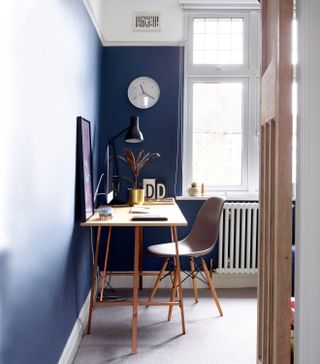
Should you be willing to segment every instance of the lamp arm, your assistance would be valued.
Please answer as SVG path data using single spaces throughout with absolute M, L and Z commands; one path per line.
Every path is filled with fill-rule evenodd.
M 127 128 L 126 128 L 119 132 L 115 135 L 109 139 L 109 143 L 113 143 L 114 139 L 115 139 L 122 134 L 126 132 L 129 128 L 128 126 Z

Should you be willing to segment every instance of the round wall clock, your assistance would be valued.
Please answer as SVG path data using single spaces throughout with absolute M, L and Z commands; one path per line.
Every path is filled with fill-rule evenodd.
M 149 77 L 145 76 L 141 76 L 133 80 L 130 84 L 128 88 L 128 97 L 131 103 L 136 107 L 142 109 L 146 109 L 151 107 L 156 104 L 159 98 L 160 94 L 160 89 L 156 81 Z

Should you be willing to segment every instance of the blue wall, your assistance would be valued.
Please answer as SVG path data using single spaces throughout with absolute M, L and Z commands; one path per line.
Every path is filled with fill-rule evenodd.
M 173 196 L 175 191 L 174 187 L 176 166 L 177 136 L 179 129 L 179 91 L 181 87 L 181 77 L 183 70 L 183 48 L 177 47 L 133 47 L 107 47 L 103 49 L 102 64 L 102 71 L 100 135 L 100 155 L 103 156 L 105 146 L 109 138 L 128 126 L 131 115 L 138 115 L 140 119 L 140 126 L 145 138 L 143 143 L 135 145 L 124 144 L 123 136 L 115 140 L 117 153 L 122 155 L 124 147 L 131 147 L 135 152 L 141 149 L 160 153 L 160 159 L 145 167 L 141 177 L 154 177 L 167 179 L 168 195 Z M 110 250 L 109 268 L 115 270 L 125 270 L 133 268 L 133 231 L 128 228 L 113 229 L 113 237 Z M 153 78 L 158 82 L 160 89 L 160 98 L 157 104 L 151 108 L 146 110 L 136 109 L 129 101 L 127 95 L 128 86 L 133 79 L 140 76 L 148 76 Z M 189 230 L 202 203 L 201 201 L 181 201 L 179 204 L 190 225 L 188 228 L 179 228 L 179 236 L 183 237 Z M 152 228 L 145 228 L 144 233 L 144 250 L 148 244 L 168 241 L 170 237 L 169 230 Z M 160 268 L 162 263 L 160 259 L 149 255 L 144 251 L 144 270 L 156 270 Z M 179 157 L 177 188 L 177 195 L 181 194 L 181 162 Z M 126 181 L 122 181 L 121 188 L 121 197 L 123 201 L 127 199 L 126 191 L 129 186 Z M 120 175 L 128 175 L 128 168 L 119 160 Z M 102 266 L 105 245 L 102 244 L 100 256 L 100 266 Z M 102 159 L 100 159 L 100 171 L 102 168 Z
M 98 116 L 100 65 L 102 47 L 82 2 L 77 0 L 57 1 L 24 1 L 12 0 L 2 7 L 1 39 L 6 37 L 5 43 L 1 42 L 2 48 L 0 92 L 2 99 L 1 114 L 2 130 L 1 143 L 6 143 L 5 154 L 1 156 L 1 161 L 6 163 L 7 169 L 1 176 L 1 192 L 5 188 L 5 200 L 1 201 L 0 259 L 2 318 L 2 353 L 1 364 L 44 364 L 57 363 L 89 290 L 90 282 L 91 253 L 89 231 L 80 228 L 76 216 L 76 118 L 79 114 L 92 121 L 93 133 L 97 135 L 96 123 Z

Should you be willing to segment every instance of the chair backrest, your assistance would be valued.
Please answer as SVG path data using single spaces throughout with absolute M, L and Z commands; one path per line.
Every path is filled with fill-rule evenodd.
M 192 228 L 188 236 L 184 239 L 191 246 L 193 250 L 205 250 L 209 249 L 209 251 L 213 249 L 218 238 L 219 230 L 220 219 L 225 199 L 218 197 L 211 197 L 204 202 L 198 213 Z

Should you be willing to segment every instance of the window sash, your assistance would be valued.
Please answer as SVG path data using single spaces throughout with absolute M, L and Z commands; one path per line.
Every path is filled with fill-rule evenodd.
M 193 85 L 197 83 L 242 83 L 243 87 L 242 110 L 241 118 L 242 122 L 241 131 L 242 129 L 242 152 L 241 161 L 242 165 L 241 176 L 241 183 L 233 185 L 206 185 L 205 187 L 206 191 L 222 191 L 226 190 L 231 191 L 244 191 L 248 189 L 248 119 L 249 121 L 248 108 L 249 103 L 248 96 L 248 78 L 209 78 L 193 77 L 187 79 L 187 96 L 188 100 L 187 113 L 187 122 L 185 123 L 184 144 L 183 158 L 184 162 L 184 171 L 183 176 L 184 183 L 183 190 L 185 191 L 192 181 L 193 155 Z M 203 181 L 197 181 L 200 183 Z
M 209 74 L 214 75 L 214 74 L 225 75 L 240 74 L 247 75 L 249 70 L 249 17 L 247 12 L 222 12 L 214 11 L 216 12 L 194 13 L 190 13 L 188 19 L 188 43 L 189 43 L 186 60 L 187 60 L 187 71 L 188 75 L 201 76 Z M 193 21 L 197 18 L 211 19 L 214 18 L 243 18 L 243 63 L 239 64 L 193 64 Z

